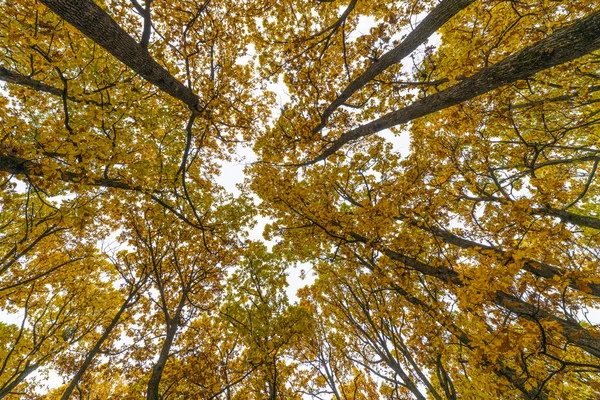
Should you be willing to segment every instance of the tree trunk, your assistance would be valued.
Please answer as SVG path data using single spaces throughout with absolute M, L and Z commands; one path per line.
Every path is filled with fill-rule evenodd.
M 167 328 L 167 334 L 159 355 L 159 357 L 152 370 L 151 376 L 147 388 L 147 400 L 160 400 L 159 391 L 159 386 L 165 366 L 169 356 L 170 350 L 174 341 L 178 326 L 174 320 L 171 320 Z
M 558 30 L 549 36 L 493 65 L 480 71 L 474 75 L 449 88 L 421 99 L 406 107 L 389 113 L 375 120 L 344 133 L 318 156 L 302 165 L 309 165 L 324 160 L 346 144 L 365 136 L 393 127 L 458 104 L 513 82 L 527 78 L 538 72 L 567 62 L 583 56 L 600 48 L 600 10 L 568 26 Z
M 436 237 L 445 243 L 465 249 L 472 249 L 492 251 L 500 256 L 506 256 L 506 251 L 497 247 L 478 243 L 461 237 L 439 228 L 421 225 L 406 218 L 397 218 L 413 226 L 431 233 Z M 537 261 L 526 259 L 523 264 L 523 269 L 536 276 L 548 279 L 552 279 L 556 276 L 564 276 L 566 271 L 558 267 Z M 600 285 L 591 283 L 582 285 L 574 279 L 569 279 L 569 287 L 576 290 L 591 294 L 600 298 Z M 572 216 L 575 214 L 564 212 Z
M 41 0 L 41 2 L 92 40 L 148 81 L 156 86 L 162 91 L 179 100 L 193 109 L 197 108 L 200 99 L 190 89 L 175 78 L 164 68 L 153 59 L 145 48 L 139 44 L 130 36 L 104 11 L 93 0 Z
M 545 320 L 557 323 L 560 326 L 559 333 L 571 343 L 597 358 L 600 358 L 600 340 L 596 339 L 585 329 L 578 324 L 574 322 L 560 318 L 538 307 L 528 303 L 513 295 L 500 291 L 496 291 L 490 299 L 492 302 L 513 313 L 521 317 L 531 321 L 541 321 Z M 399 262 L 424 275 L 434 277 L 444 282 L 460 287 L 468 284 L 468 280 L 460 276 L 457 272 L 446 266 L 433 266 L 420 261 L 387 248 L 377 249 L 391 259 Z M 368 243 L 365 238 L 358 235 L 353 235 L 354 238 L 363 241 L 364 244 Z
M 116 314 L 109 325 L 105 330 L 92 349 L 87 355 L 84 361 L 72 379 L 70 383 L 62 395 L 61 400 L 68 400 L 89 366 L 100 351 L 103 344 L 117 325 L 122 315 L 131 305 L 131 300 L 137 295 L 137 290 L 133 290 L 129 295 Z
M 372 64 L 359 76 L 350 83 L 343 91 L 328 107 L 322 114 L 320 125 L 314 128 L 313 132 L 318 132 L 323 128 L 331 114 L 357 91 L 378 75 L 393 65 L 399 62 L 410 54 L 444 24 L 459 12 L 475 1 L 473 0 L 444 0 L 436 6 L 414 30 L 410 32 L 407 36 L 398 46 L 381 56 L 377 61 Z
M 62 97 L 63 93 L 63 90 L 49 85 L 29 77 L 9 70 L 1 66 L 0 67 L 0 80 L 10 83 L 17 84 L 23 86 L 25 86 L 37 91 L 49 93 L 53 95 Z
M 8 383 L 5 387 L 0 390 L 0 399 L 1 399 L 9 395 L 13 389 L 14 389 L 33 372 L 39 367 L 38 363 L 31 365 L 27 365 L 22 372 L 20 372 L 16 378 L 12 382 Z

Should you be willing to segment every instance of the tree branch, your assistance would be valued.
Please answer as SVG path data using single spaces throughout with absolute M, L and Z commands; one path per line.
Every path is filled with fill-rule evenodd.
M 459 12 L 475 1 L 473 0 L 444 0 L 435 7 L 415 29 L 408 34 L 404 41 L 394 48 L 380 57 L 377 61 L 372 64 L 359 76 L 350 83 L 343 91 L 327 108 L 322 114 L 320 124 L 312 130 L 316 133 L 323 129 L 328 119 L 335 110 L 342 105 L 357 91 L 378 75 L 393 65 L 399 62 L 410 54 L 438 29 Z
M 538 72 L 567 62 L 583 56 L 595 50 L 600 48 L 600 10 L 589 16 L 579 20 L 568 26 L 558 30 L 549 36 L 530 46 L 481 71 L 451 87 L 435 94 L 426 97 L 408 106 L 389 113 L 373 121 L 346 132 L 315 158 L 299 165 L 311 165 L 327 158 L 349 142 L 413 120 L 443 109 L 453 106 L 508 84 L 531 76 Z
M 199 98 L 192 90 L 180 82 L 152 58 L 144 47 L 140 45 L 117 24 L 110 16 L 91 0 L 40 0 L 43 4 L 106 50 L 141 76 L 164 92 L 181 101 L 192 109 L 196 109 L 199 103 Z

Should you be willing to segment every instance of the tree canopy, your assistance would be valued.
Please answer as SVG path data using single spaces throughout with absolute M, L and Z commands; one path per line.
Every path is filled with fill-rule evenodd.
M 515 0 L 242 0 L 0 0 L 0 399 L 299 399 L 590 399 L 600 397 L 600 184 L 596 175 L 600 159 L 600 5 L 597 1 Z M 220 171 L 252 149 L 255 155 L 235 193 L 225 189 Z M 304 267 L 311 279 L 290 299 L 288 273 Z M 269 221 L 260 241 L 251 234 L 259 217 Z M 400 140 L 410 144 L 408 151 L 399 149 Z

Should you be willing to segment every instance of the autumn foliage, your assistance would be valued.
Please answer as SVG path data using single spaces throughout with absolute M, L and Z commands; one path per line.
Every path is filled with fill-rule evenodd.
M 600 395 L 600 185 L 597 175 L 600 157 L 600 3 L 590 0 L 394 0 L 199 0 L 0 0 L 0 398 L 15 399 L 390 399 L 598 399 Z M 245 162 L 245 179 L 234 192 L 223 187 L 222 169 Z M 290 273 L 301 269 L 306 281 L 289 283 Z M 261 240 L 255 235 L 257 221 L 268 221 Z

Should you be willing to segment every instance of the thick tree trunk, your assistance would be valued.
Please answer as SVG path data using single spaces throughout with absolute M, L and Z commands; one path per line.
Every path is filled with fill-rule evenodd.
M 558 218 L 562 221 L 566 223 L 570 223 L 574 225 L 586 227 L 595 229 L 600 230 L 600 219 L 596 218 L 572 213 L 568 211 L 548 207 L 546 208 L 537 210 L 534 212 L 535 214 L 552 216 Z
M 62 18 L 72 25 L 149 82 L 157 86 L 160 90 L 181 101 L 193 109 L 197 108 L 200 99 L 189 88 L 180 82 L 152 58 L 146 49 L 138 43 L 126 32 L 104 11 L 93 0 L 41 0 L 41 2 Z
M 524 301 L 517 297 L 501 291 L 497 291 L 491 300 L 496 304 L 513 313 L 521 317 L 531 321 L 547 321 L 556 322 L 561 328 L 561 334 L 571 343 L 596 357 L 600 358 L 600 340 L 596 339 L 586 330 L 576 323 L 560 318 Z M 424 275 L 435 277 L 445 282 L 453 284 L 457 286 L 463 286 L 468 283 L 450 268 L 443 266 L 432 266 L 421 262 L 388 249 L 383 250 L 385 255 L 392 259 L 400 262 L 416 270 Z
M 15 175 L 25 175 L 43 177 L 42 168 L 40 164 L 17 156 L 0 154 L 0 171 L 9 173 Z M 108 187 L 118 189 L 136 191 L 140 191 L 143 189 L 138 186 L 133 186 L 119 180 L 102 178 L 94 179 L 90 179 L 82 175 L 70 172 L 59 171 L 59 179 L 68 182 L 80 182 L 84 179 L 89 186 Z
M 405 39 L 396 47 L 383 55 L 375 62 L 368 67 L 363 73 L 351 82 L 343 91 L 328 107 L 322 114 L 320 125 L 314 128 L 313 132 L 319 132 L 325 125 L 327 120 L 336 109 L 342 105 L 357 91 L 378 75 L 393 65 L 396 64 L 409 55 L 438 29 L 459 12 L 475 1 L 473 0 L 444 0 L 436 6 L 414 30 L 409 33 Z
M 438 93 L 426 97 L 406 107 L 389 113 L 375 120 L 344 133 L 319 155 L 312 160 L 302 165 L 309 165 L 324 160 L 346 144 L 365 136 L 393 127 L 458 104 L 513 82 L 527 78 L 538 72 L 567 62 L 583 56 L 600 48 L 600 11 L 593 14 L 555 32 L 544 39 L 530 46 L 483 70 L 453 86 Z
M 41 92 L 48 93 L 62 98 L 65 94 L 64 89 L 58 88 L 37 80 L 25 75 L 23 75 L 0 66 L 0 80 L 13 84 L 24 86 L 36 91 Z M 101 103 L 93 100 L 81 98 L 82 99 L 67 95 L 65 99 L 77 103 L 83 103 L 94 104 L 98 106 L 102 106 Z
M 83 182 L 87 185 L 140 192 L 149 194 L 152 200 L 156 202 L 170 211 L 178 218 L 187 224 L 198 229 L 205 229 L 205 227 L 194 223 L 183 214 L 163 200 L 160 191 L 156 190 L 150 192 L 139 186 L 134 186 L 122 181 L 116 179 L 96 178 L 91 179 L 81 174 L 59 170 L 58 179 L 67 182 L 79 183 Z M 25 175 L 43 177 L 41 165 L 35 162 L 15 156 L 0 153 L 0 170 L 15 175 Z
M 452 334 L 467 348 L 472 349 L 471 338 L 459 327 L 451 320 L 440 321 L 435 311 L 432 307 L 421 300 L 415 297 L 410 294 L 400 286 L 393 284 L 392 289 L 410 303 L 416 306 L 428 314 L 434 319 L 437 319 L 440 324 Z M 528 389 L 524 384 L 524 380 L 518 377 L 515 371 L 503 365 L 500 361 L 497 361 L 493 370 L 496 375 L 505 377 L 512 384 L 522 393 L 525 399 L 531 399 L 546 400 L 548 396 L 545 390 L 539 391 L 533 389 Z M 374 265 L 366 264 L 360 259 L 357 260 L 364 265 L 374 273 L 376 268 Z
M 32 373 L 38 369 L 39 365 L 38 363 L 26 366 L 23 371 L 18 374 L 14 380 L 13 380 L 4 387 L 0 389 L 0 399 L 1 399 L 7 396 L 22 382 Z

